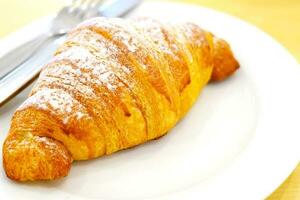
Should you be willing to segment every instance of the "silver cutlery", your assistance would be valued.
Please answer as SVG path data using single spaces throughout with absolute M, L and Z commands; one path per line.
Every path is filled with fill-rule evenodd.
M 49 30 L 45 33 L 4 55 L 0 60 L 0 68 L 10 68 L 4 75 L 0 75 L 0 106 L 4 104 L 9 99 L 18 93 L 36 78 L 43 66 L 50 57 L 51 55 L 41 52 L 45 48 L 50 49 L 54 51 L 55 49 L 63 39 L 62 38 L 67 32 L 83 20 L 97 16 L 115 17 L 119 17 L 124 15 L 139 4 L 142 0 L 108 0 L 104 5 L 102 0 L 73 0 L 72 4 L 63 8 L 53 20 Z
M 87 16 L 94 17 L 100 13 L 95 13 L 95 10 L 100 7 L 102 0 L 73 0 L 71 4 L 66 6 L 59 11 L 49 27 L 49 29 L 44 32 L 36 37 L 5 54 L 0 60 L 0 68 L 4 65 L 6 69 L 10 69 L 12 70 L 17 66 L 21 64 L 34 54 L 38 50 L 41 45 L 52 38 L 60 36 L 65 35 L 68 31 L 79 23 L 87 18 Z M 8 72 L 0 74 L 1 79 Z

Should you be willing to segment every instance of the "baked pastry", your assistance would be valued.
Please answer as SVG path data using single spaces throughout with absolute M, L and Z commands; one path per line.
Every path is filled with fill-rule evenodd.
M 163 24 L 153 19 L 145 18 L 131 20 L 100 18 L 95 18 L 81 24 L 68 34 L 68 38 L 57 50 L 52 60 L 44 68 L 28 99 L 20 106 L 14 114 L 8 136 L 3 145 L 3 165 L 8 177 L 17 181 L 51 180 L 66 176 L 70 169 L 73 160 L 85 160 L 94 158 L 138 145 L 166 134 L 187 112 L 194 103 L 203 87 L 210 81 L 223 80 L 234 72 L 239 66 L 226 42 L 192 23 L 174 24 Z

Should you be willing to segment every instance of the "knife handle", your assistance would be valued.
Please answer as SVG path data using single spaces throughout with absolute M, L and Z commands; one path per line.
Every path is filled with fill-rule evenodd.
M 19 46 L 11 50 L 7 53 L 0 57 L 0 79 L 12 71 L 27 60 L 33 55 L 37 52 L 40 47 L 47 38 L 46 34 L 42 34 L 38 36 Z
M 35 54 L 20 65 L 14 68 L 10 71 L 0 78 L 0 107 L 8 100 L 14 96 L 27 86 L 31 82 L 36 78 L 43 67 L 47 61 L 51 58 L 54 51 L 61 42 L 61 39 L 57 40 L 57 38 L 49 38 L 43 41 L 43 43 L 39 47 L 40 50 L 34 53 Z

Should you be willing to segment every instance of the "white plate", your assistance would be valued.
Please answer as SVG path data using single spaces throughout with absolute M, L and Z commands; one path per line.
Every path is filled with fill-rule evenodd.
M 278 187 L 292 171 L 299 161 L 300 142 L 300 128 L 298 124 L 300 109 L 300 97 L 299 93 L 300 79 L 300 68 L 292 56 L 280 45 L 270 37 L 253 26 L 233 17 L 209 9 L 181 4 L 153 2 L 143 4 L 134 14 L 154 17 L 165 20 L 171 20 L 192 21 L 211 31 L 217 35 L 226 39 L 231 45 L 235 54 L 241 65 L 241 69 L 231 78 L 224 82 L 207 86 L 200 98 L 184 120 L 177 125 L 169 134 L 160 139 L 135 148 L 90 161 L 74 163 L 71 172 L 68 177 L 58 181 L 20 184 L 9 180 L 1 168 L 0 187 L 0 199 L 77 199 L 86 199 L 90 198 L 103 199 L 226 199 L 263 199 Z M 15 98 L 0 110 L 0 140 L 2 144 L 8 130 L 10 118 L 17 107 L 25 99 L 28 89 Z M 2 41 L 0 45 L 2 52 L 23 41 L 39 31 L 48 19 L 43 19 Z

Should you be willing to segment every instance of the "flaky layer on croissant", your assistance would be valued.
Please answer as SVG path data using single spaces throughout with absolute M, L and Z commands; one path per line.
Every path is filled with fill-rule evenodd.
M 70 169 L 73 160 L 86 160 L 138 145 L 166 134 L 187 112 L 195 101 L 203 87 L 211 80 L 222 80 L 233 73 L 239 66 L 226 42 L 201 29 L 196 25 L 191 23 L 179 24 L 163 24 L 155 20 L 147 18 L 131 20 L 96 18 L 81 24 L 69 34 L 67 39 L 64 43 L 56 52 L 54 57 L 44 68 L 28 99 L 23 103 L 15 113 L 13 117 L 9 134 L 3 145 L 3 162 L 6 173 L 9 178 L 20 181 L 35 180 L 50 180 L 66 176 Z

